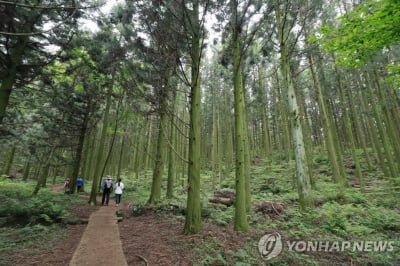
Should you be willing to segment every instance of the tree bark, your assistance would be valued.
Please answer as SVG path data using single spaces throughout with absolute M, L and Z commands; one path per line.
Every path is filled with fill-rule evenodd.
M 106 107 L 104 113 L 103 121 L 102 126 L 101 135 L 97 152 L 96 161 L 93 179 L 92 187 L 89 202 L 92 205 L 97 205 L 97 199 L 96 201 L 97 193 L 99 188 L 101 177 L 100 175 L 102 166 L 103 166 L 103 159 L 104 149 L 107 132 L 108 122 L 109 118 L 109 114 L 111 103 L 111 96 L 113 89 L 114 78 L 112 78 L 112 82 L 109 89 L 106 100 Z
M 201 154 L 200 113 L 201 109 L 200 104 L 201 100 L 200 79 L 200 64 L 201 56 L 200 33 L 199 11 L 200 1 L 196 0 L 193 3 L 193 8 L 192 13 L 189 18 L 191 23 L 191 51 L 192 65 L 191 72 L 190 117 L 189 146 L 188 161 L 188 184 L 187 211 L 183 233 L 187 235 L 198 233 L 202 228 L 201 217 L 200 194 L 200 180 Z
M 250 227 L 247 220 L 246 197 L 246 146 L 247 142 L 246 137 L 247 137 L 245 123 L 245 102 L 243 88 L 243 82 L 241 62 L 242 54 L 240 39 L 240 25 L 237 25 L 238 16 L 237 12 L 238 4 L 236 0 L 232 0 L 232 19 L 231 17 L 233 33 L 232 43 L 233 47 L 233 74 L 234 90 L 235 134 L 235 179 L 236 193 L 235 210 L 234 229 L 235 231 L 244 232 L 250 231 Z
M 281 51 L 281 70 L 283 81 L 283 86 L 286 90 L 288 111 L 291 128 L 291 138 L 293 142 L 295 155 L 296 167 L 297 188 L 298 189 L 300 209 L 303 210 L 314 206 L 310 181 L 307 171 L 306 161 L 307 161 L 304 144 L 301 121 L 300 120 L 300 115 L 290 70 L 289 55 L 287 44 L 288 36 L 289 33 L 282 16 L 280 8 L 279 1 L 275 1 L 275 12 L 278 23 L 280 47 Z

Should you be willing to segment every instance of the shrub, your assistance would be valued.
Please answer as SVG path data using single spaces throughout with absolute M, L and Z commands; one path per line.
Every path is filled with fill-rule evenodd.
M 15 225 L 24 226 L 28 224 L 34 225 L 35 224 L 49 224 L 62 221 L 67 216 L 67 212 L 65 210 L 65 205 L 70 203 L 64 198 L 58 202 L 64 202 L 64 206 L 59 203 L 54 203 L 54 200 L 58 195 L 49 191 L 44 191 L 35 196 L 32 196 L 32 185 L 28 183 L 29 184 L 14 182 L 1 182 L 0 191 L 0 200 L 4 203 L 0 207 L 1 226 L 10 224 Z M 62 197 L 66 197 L 63 194 Z
M 209 218 L 210 221 L 215 224 L 220 225 L 226 226 L 227 225 L 231 222 L 234 216 L 234 207 L 232 206 L 225 209 L 216 208 L 210 213 Z
M 321 226 L 326 230 L 337 235 L 341 235 L 342 236 L 346 234 L 346 230 L 348 222 L 344 214 L 341 210 L 341 206 L 335 202 L 331 202 L 323 205 L 321 209 L 321 213 L 324 220 Z

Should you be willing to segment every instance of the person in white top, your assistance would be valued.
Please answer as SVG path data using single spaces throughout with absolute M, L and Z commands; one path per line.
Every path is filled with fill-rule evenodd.
M 118 181 L 115 185 L 115 191 L 114 189 L 115 196 L 115 200 L 116 206 L 118 206 L 121 200 L 122 192 L 123 194 L 124 185 L 121 181 L 121 179 L 118 179 Z

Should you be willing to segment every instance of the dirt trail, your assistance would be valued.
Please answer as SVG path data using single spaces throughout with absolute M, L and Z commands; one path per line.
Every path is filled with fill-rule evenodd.
M 123 251 L 115 212 L 118 207 L 110 206 L 104 206 L 90 215 L 88 224 L 77 248 L 74 253 L 69 266 L 94 265 L 114 265 L 123 266 L 127 264 Z

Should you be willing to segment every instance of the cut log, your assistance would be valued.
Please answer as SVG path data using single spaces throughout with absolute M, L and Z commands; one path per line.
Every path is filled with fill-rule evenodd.
M 216 197 L 215 197 L 211 199 L 210 198 L 209 202 L 218 204 L 222 204 L 228 206 L 230 206 L 234 204 L 234 199 L 230 198 Z

